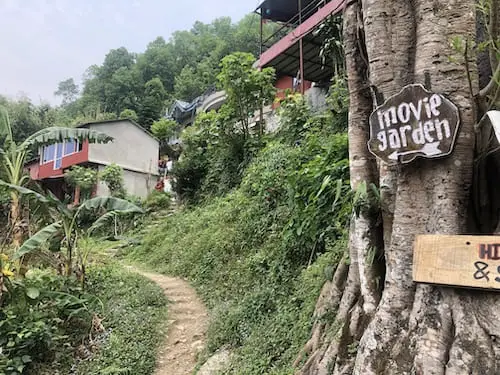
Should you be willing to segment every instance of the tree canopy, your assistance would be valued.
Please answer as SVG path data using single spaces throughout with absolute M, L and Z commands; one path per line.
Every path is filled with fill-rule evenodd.
M 36 104 L 27 97 L 12 99 L 0 96 L 0 104 L 6 108 L 10 117 L 14 141 L 19 142 L 44 127 L 57 126 L 71 126 L 87 122 L 123 118 L 131 118 L 147 128 L 162 117 L 174 99 L 190 101 L 197 97 L 216 85 L 218 76 L 221 71 L 220 63 L 225 56 L 235 52 L 248 53 L 257 57 L 260 48 L 259 17 L 254 14 L 249 14 L 238 22 L 234 22 L 228 17 L 220 17 L 209 23 L 195 22 L 190 30 L 175 31 L 168 40 L 160 36 L 149 43 L 142 53 L 134 53 L 123 47 L 111 49 L 105 56 L 102 63 L 89 66 L 82 76 L 82 83 L 77 85 L 78 77 L 70 77 L 58 83 L 54 95 L 61 99 L 61 106 L 52 106 L 47 103 Z M 276 25 L 266 24 L 264 28 L 264 34 L 269 35 L 275 30 Z
M 126 109 L 134 111 L 138 116 L 139 124 L 149 127 L 162 116 L 173 98 L 190 101 L 202 94 L 216 83 L 220 69 L 220 61 L 226 56 L 234 52 L 244 52 L 256 56 L 259 51 L 260 36 L 259 31 L 259 19 L 257 15 L 249 14 L 236 24 L 228 17 L 221 17 L 208 24 L 197 21 L 190 30 L 178 31 L 174 32 L 168 41 L 161 36 L 149 43 L 145 51 L 141 53 L 132 53 L 124 47 L 110 50 L 102 64 L 89 67 L 84 75 L 80 97 L 75 100 L 78 90 L 72 78 L 60 82 L 55 95 L 63 97 L 63 103 L 71 117 L 83 117 L 97 119 L 98 114 L 111 113 L 118 117 Z M 269 35 L 275 26 L 265 24 L 264 32 Z

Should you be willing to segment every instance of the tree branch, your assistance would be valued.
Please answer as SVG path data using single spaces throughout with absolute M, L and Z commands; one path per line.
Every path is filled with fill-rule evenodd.
M 489 95 L 493 93 L 493 92 L 497 86 L 497 81 L 500 80 L 500 63 L 498 63 L 495 72 L 494 72 L 490 81 L 486 87 L 479 91 L 479 97 L 481 98 L 485 98 Z

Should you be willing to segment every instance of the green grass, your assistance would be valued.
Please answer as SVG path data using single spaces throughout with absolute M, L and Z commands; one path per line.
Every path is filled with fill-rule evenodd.
M 93 267 L 89 272 L 88 292 L 98 297 L 102 304 L 99 316 L 103 319 L 102 323 L 109 335 L 105 342 L 90 360 L 83 361 L 78 364 L 76 374 L 114 375 L 121 374 L 153 374 L 157 347 L 161 342 L 164 334 L 163 330 L 166 319 L 167 301 L 161 289 L 152 282 L 141 276 L 123 269 L 119 266 L 111 266 Z
M 33 268 L 28 271 L 25 278 L 7 281 L 9 292 L 0 311 L 0 374 L 15 375 L 26 374 L 47 375 L 70 374 L 74 375 L 81 374 L 103 375 L 108 374 L 152 374 L 155 366 L 156 350 L 163 338 L 167 312 L 167 301 L 160 287 L 142 276 L 131 272 L 118 265 L 90 265 L 85 291 L 81 289 L 81 285 L 76 279 L 57 275 L 54 270 L 46 268 Z M 102 324 L 93 324 L 100 320 Z
M 162 273 L 186 277 L 192 282 L 210 309 L 212 318 L 208 334 L 207 351 L 205 357 L 223 347 L 231 347 L 235 354 L 229 374 L 261 375 L 266 374 L 292 374 L 291 364 L 303 345 L 307 342 L 313 322 L 313 311 L 320 289 L 327 277 L 326 269 L 337 263 L 343 246 L 342 241 L 330 247 L 309 267 L 303 264 L 297 264 L 288 259 L 282 247 L 281 232 L 286 222 L 287 212 L 285 208 L 270 211 L 258 201 L 237 191 L 224 198 L 214 199 L 210 204 L 173 215 L 146 234 L 142 245 L 128 255 L 129 260 L 144 263 Z
M 224 197 L 214 197 L 204 203 L 166 218 L 140 234 L 141 245 L 123 252 L 129 261 L 145 264 L 162 273 L 185 277 L 191 281 L 211 311 L 211 322 L 208 333 L 206 357 L 222 348 L 229 348 L 235 354 L 227 374 L 261 375 L 265 374 L 282 375 L 294 373 L 291 365 L 309 337 L 314 319 L 313 312 L 321 287 L 332 274 L 346 248 L 345 238 L 352 207 L 348 172 L 346 134 L 335 134 L 327 130 L 323 133 L 313 130 L 309 130 L 299 146 L 276 141 L 270 142 L 254 159 L 244 173 L 240 186 Z

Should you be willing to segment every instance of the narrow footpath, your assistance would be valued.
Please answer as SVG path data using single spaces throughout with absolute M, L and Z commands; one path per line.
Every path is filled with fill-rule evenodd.
M 157 365 L 154 375 L 191 375 L 196 365 L 197 354 L 204 349 L 205 341 L 205 336 L 208 323 L 208 314 L 204 305 L 198 297 L 194 289 L 185 281 L 181 279 L 169 277 L 154 273 L 145 272 L 135 269 L 133 270 L 157 283 L 163 289 L 165 294 L 169 301 L 167 336 L 164 343 L 158 352 Z

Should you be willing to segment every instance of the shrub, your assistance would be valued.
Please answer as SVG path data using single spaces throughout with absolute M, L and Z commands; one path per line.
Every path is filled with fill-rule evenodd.
M 113 163 L 105 167 L 104 170 L 100 174 L 100 179 L 105 182 L 110 192 L 111 196 L 119 198 L 124 198 L 126 194 L 123 178 L 123 171 L 121 167 Z
M 242 191 L 251 196 L 257 196 L 271 204 L 277 205 L 286 202 L 288 193 L 287 184 L 288 177 L 298 163 L 300 152 L 298 148 L 289 146 L 275 141 L 270 143 L 263 149 L 255 160 L 246 170 L 241 185 Z
M 128 119 L 138 122 L 138 117 L 137 113 L 133 110 L 129 109 L 124 109 L 120 114 L 119 118 L 122 119 Z
M 107 338 L 93 357 L 79 363 L 73 373 L 77 375 L 92 374 L 152 374 L 155 366 L 156 352 L 158 345 L 162 342 L 163 332 L 162 328 L 166 318 L 166 299 L 161 289 L 152 282 L 137 274 L 110 265 L 103 267 L 97 267 L 90 270 L 89 274 L 88 291 L 97 296 L 102 303 L 98 314 L 104 318 L 103 322 Z
M 179 126 L 175 121 L 169 119 L 163 118 L 154 122 L 152 125 L 151 130 L 154 135 L 161 140 L 164 141 L 174 136 Z
M 84 339 L 90 331 L 91 323 L 91 310 L 95 302 L 90 296 L 83 293 L 76 280 L 61 277 L 50 271 L 31 269 L 24 280 L 15 280 L 8 284 L 8 296 L 0 313 L 0 373 L 8 375 L 24 374 L 28 371 L 39 374 L 38 368 L 45 364 L 57 363 L 61 367 L 65 362 L 69 362 L 73 347 Z
M 69 170 L 65 171 L 64 176 L 66 181 L 70 186 L 75 187 L 79 187 L 82 195 L 84 199 L 90 197 L 90 194 L 97 182 L 97 171 L 91 168 L 88 168 L 75 165 L 70 168 Z
M 145 208 L 155 211 L 160 210 L 167 210 L 171 205 L 171 200 L 172 198 L 170 194 L 164 192 L 154 191 L 145 199 L 144 204 Z
M 175 180 L 174 189 L 180 198 L 185 201 L 190 202 L 196 201 L 199 195 L 199 189 L 208 171 L 208 162 L 206 149 L 207 143 L 203 138 L 203 134 L 196 124 L 195 125 L 185 129 L 182 134 L 183 148 L 183 153 L 178 162 L 174 164 L 173 173 Z

